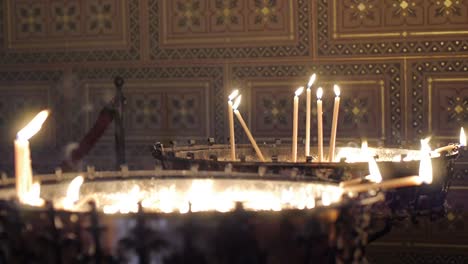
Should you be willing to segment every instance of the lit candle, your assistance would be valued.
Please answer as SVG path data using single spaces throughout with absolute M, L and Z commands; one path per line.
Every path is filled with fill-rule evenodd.
M 336 140 L 337 126 L 339 109 L 340 99 L 340 89 L 338 85 L 334 85 L 334 90 L 336 97 L 335 96 L 332 124 L 330 140 L 329 157 L 329 161 L 332 162 L 334 161 L 335 148 Z
M 365 176 L 364 178 L 370 181 L 375 183 L 379 183 L 382 181 L 382 177 L 380 171 L 376 162 L 374 158 L 366 154 L 365 154 L 369 161 L 368 160 L 369 175 Z M 360 184 L 362 182 L 362 178 L 358 178 L 350 180 L 341 182 L 339 187 L 348 187 L 352 185 Z M 365 140 L 366 144 L 367 146 L 367 140 L 366 142 Z M 364 146 L 364 141 L 363 144 Z
M 298 121 L 299 97 L 302 93 L 304 89 L 304 87 L 299 87 L 295 92 L 293 110 L 293 127 L 292 148 L 292 160 L 293 162 L 297 162 L 297 150 L 298 130 Z
M 419 176 L 407 176 L 409 177 L 405 177 L 387 180 L 379 183 L 371 183 L 352 185 L 348 187 L 344 187 L 345 192 L 356 192 L 354 193 L 365 192 L 374 189 L 385 189 L 398 188 L 412 186 L 421 185 L 423 182 Z
M 67 190 L 67 194 L 63 201 L 62 202 L 64 208 L 69 210 L 73 209 L 73 208 L 75 204 L 79 199 L 80 195 L 80 190 L 82 183 L 83 185 L 84 179 L 82 175 L 76 177 L 72 180 L 68 186 Z
M 432 152 L 436 154 L 439 153 L 446 152 L 450 152 L 456 149 L 457 147 L 458 146 L 452 144 L 450 145 L 449 145 L 435 149 L 435 150 Z
M 461 148 L 463 146 L 464 148 L 467 144 L 467 138 L 463 127 L 461 127 L 460 132 L 460 141 L 459 143 Z
M 362 139 L 361 146 L 361 154 L 365 157 L 367 158 L 369 156 L 369 152 L 368 143 L 366 139 L 364 139 L 363 141 Z
M 235 142 L 234 123 L 233 111 L 232 104 L 232 100 L 233 100 L 238 96 L 239 92 L 236 88 L 229 96 L 228 99 L 228 110 L 229 126 L 230 144 L 231 160 L 235 161 L 236 159 Z
M 310 78 L 308 84 L 307 83 L 306 96 L 306 125 L 305 146 L 305 157 L 310 156 L 310 132 L 311 112 L 311 87 L 315 81 L 316 79 L 316 74 L 314 73 Z
M 382 181 L 382 177 L 379 169 L 377 163 L 374 158 L 369 156 L 368 169 L 369 167 L 369 175 L 365 177 L 368 180 L 372 182 L 379 183 Z
M 421 179 L 421 181 L 426 183 L 428 184 L 432 183 L 433 177 L 431 154 L 431 149 L 429 145 L 429 139 L 423 139 L 425 140 L 421 140 L 421 147 L 420 156 L 421 156 L 420 160 L 419 175 Z
M 412 186 L 420 185 L 423 183 L 429 184 L 432 183 L 433 173 L 432 168 L 431 155 L 430 157 L 431 150 L 428 144 L 429 140 L 425 139 L 426 140 L 421 140 L 421 159 L 419 169 L 419 176 L 411 176 L 400 178 L 393 179 L 385 181 L 378 183 L 372 183 L 353 185 L 348 187 L 344 187 L 345 192 L 363 192 L 378 188 L 385 189 L 405 187 Z
M 318 133 L 318 162 L 322 162 L 323 160 L 323 122 L 322 113 L 323 115 L 322 106 L 322 101 L 321 99 L 323 95 L 323 90 L 320 86 L 317 90 L 316 94 L 317 98 L 317 113 Z
M 240 104 L 241 100 L 241 95 L 239 95 L 236 99 L 232 107 L 237 118 L 243 128 L 253 147 L 260 161 L 265 162 L 265 160 L 256 142 L 246 124 L 243 118 L 240 113 L 237 109 Z
M 22 200 L 23 198 L 22 203 L 33 206 L 42 206 L 46 203 L 45 202 L 40 196 L 40 189 L 41 187 L 39 182 L 34 182 L 36 183 L 31 184 L 30 189 L 27 193 L 24 194 Z
M 457 146 L 453 144 L 451 144 L 449 145 L 435 149 L 433 152 L 434 153 L 450 152 L 456 150 L 457 148 Z M 465 132 L 463 127 L 462 126 L 460 130 L 459 143 L 458 147 L 463 147 L 467 145 L 467 140 Z
M 42 125 L 48 117 L 49 112 L 45 110 L 39 113 L 22 129 L 17 133 L 17 137 L 14 142 L 15 158 L 15 165 L 16 187 L 17 195 L 20 202 L 25 202 L 27 199 L 28 193 L 30 193 L 32 185 L 32 168 L 31 163 L 29 143 L 29 139 L 37 133 L 41 129 Z

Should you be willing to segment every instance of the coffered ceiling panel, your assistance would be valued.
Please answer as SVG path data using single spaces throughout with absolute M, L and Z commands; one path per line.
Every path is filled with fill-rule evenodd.
M 242 0 L 170 0 L 149 0 L 149 8 L 151 59 L 155 60 L 202 59 L 255 58 L 294 57 L 307 56 L 311 55 L 310 6 L 309 1 L 302 0 L 284 1 Z
M 0 34 L 3 38 L 0 50 L 0 60 L 4 63 L 40 63 L 63 62 L 102 61 L 135 60 L 140 57 L 140 46 L 139 1 L 125 1 L 111 0 L 95 1 L 85 0 L 81 1 L 45 0 L 32 1 L 17 0 L 0 0 L 0 16 L 4 26 L 0 27 Z
M 432 136 L 437 140 L 456 142 L 460 126 L 468 126 L 468 111 L 467 107 L 468 99 L 468 78 L 465 76 L 468 71 L 467 60 L 461 59 L 438 59 L 436 60 L 423 60 L 411 62 L 409 69 L 409 84 L 408 95 L 410 112 L 409 113 L 408 127 L 409 133 L 408 137 L 416 141 L 420 138 L 427 136 Z
M 468 3 L 459 0 L 358 0 L 317 0 L 316 5 L 317 15 L 316 19 L 317 23 L 316 33 L 317 41 L 317 52 L 319 56 L 393 56 L 427 54 L 443 54 L 466 53 L 468 49 Z

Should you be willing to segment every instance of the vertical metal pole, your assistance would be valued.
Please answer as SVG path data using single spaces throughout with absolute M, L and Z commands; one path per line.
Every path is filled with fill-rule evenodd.
M 115 139 L 116 161 L 116 169 L 119 170 L 121 165 L 126 164 L 125 151 L 125 140 L 124 121 L 123 123 L 124 117 L 124 112 L 125 98 L 122 91 L 124 83 L 124 79 L 118 76 L 114 79 L 114 83 L 116 88 L 116 94 L 115 98 L 116 102 L 115 123 Z

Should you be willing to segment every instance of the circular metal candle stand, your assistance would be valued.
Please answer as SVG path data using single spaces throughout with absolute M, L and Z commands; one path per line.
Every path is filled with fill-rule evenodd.
M 367 163 L 322 163 L 308 162 L 298 163 L 282 162 L 283 152 L 278 146 L 270 148 L 270 162 L 255 162 L 250 148 L 237 151 L 247 160 L 233 162 L 226 159 L 223 154 L 229 152 L 228 147 L 215 145 L 210 142 L 208 146 L 190 145 L 186 147 L 175 146 L 168 152 L 159 143 L 152 147 L 157 166 L 152 171 L 135 171 L 124 167 L 119 171 L 96 171 L 91 167 L 81 174 L 85 179 L 80 195 L 99 193 L 104 197 L 96 196 L 92 199 L 82 198 L 76 210 L 67 210 L 59 205 L 70 180 L 78 174 L 62 173 L 58 170 L 55 174 L 34 176 L 42 184 L 41 197 L 47 201 L 44 207 L 31 207 L 18 203 L 15 199 L 14 181 L 7 179 L 0 180 L 0 263 L 349 263 L 364 263 L 366 245 L 388 232 L 396 221 L 428 216 L 434 219 L 445 214 L 445 200 L 453 171 L 455 160 L 466 153 L 461 150 L 433 159 L 434 179 L 433 184 L 389 190 L 374 190 L 354 195 L 343 194 L 340 200 L 329 205 L 314 196 L 314 208 L 286 207 L 281 210 L 252 210 L 245 202 L 237 202 L 233 208 L 227 212 L 207 211 L 196 211 L 189 202 L 187 211 L 183 213 L 176 211 L 165 213 L 154 208 L 146 208 L 140 200 L 134 213 L 107 214 L 103 213 L 103 201 L 116 193 L 129 190 L 132 184 L 138 184 L 143 191 L 150 193 L 159 186 L 171 183 L 179 184 L 202 179 L 229 185 L 249 183 L 261 189 L 263 185 L 274 186 L 324 186 L 337 187 L 340 181 L 367 175 Z M 378 162 L 383 174 L 399 177 L 417 174 L 419 161 L 404 162 Z

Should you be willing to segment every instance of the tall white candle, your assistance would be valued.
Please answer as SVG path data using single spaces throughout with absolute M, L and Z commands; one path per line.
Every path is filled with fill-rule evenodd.
M 235 161 L 236 160 L 235 141 L 234 124 L 234 120 L 232 104 L 232 100 L 233 100 L 238 96 L 239 92 L 236 88 L 229 96 L 228 99 L 228 108 L 229 128 L 229 132 L 230 148 L 231 160 Z
M 461 127 L 460 132 L 459 142 L 460 146 L 467 146 L 467 138 L 463 127 Z
M 14 142 L 15 160 L 15 168 L 16 190 L 17 196 L 20 201 L 24 201 L 24 197 L 29 191 L 32 185 L 32 167 L 31 163 L 29 141 L 27 140 L 17 138 Z
M 322 105 L 322 101 L 321 99 L 323 95 L 323 91 L 322 87 L 319 87 L 316 94 L 317 98 L 317 115 L 318 135 L 318 162 L 322 162 L 323 160 L 323 119 L 322 115 L 323 115 Z
M 293 127 L 292 148 L 292 160 L 293 162 L 297 162 L 297 151 L 298 131 L 298 122 L 299 102 L 299 97 L 302 93 L 304 89 L 304 87 L 299 87 L 295 92 L 293 108 Z
M 16 184 L 17 198 L 22 202 L 26 202 L 28 193 L 31 191 L 32 183 L 32 168 L 31 163 L 29 143 L 29 139 L 37 133 L 41 129 L 42 125 L 47 118 L 49 113 L 47 110 L 44 110 L 39 113 L 22 129 L 17 133 L 17 137 L 14 142 L 15 158 L 15 170 Z
M 339 110 L 340 98 L 340 88 L 338 85 L 334 85 L 334 90 L 336 97 L 335 96 L 332 124 L 330 139 L 329 157 L 329 161 L 332 162 L 334 161 L 335 148 L 336 140 L 337 126 Z
M 261 162 L 265 162 L 265 160 L 262 153 L 259 148 L 256 142 L 246 124 L 241 114 L 237 109 L 240 104 L 241 100 L 241 95 L 239 95 L 236 99 L 233 105 L 234 114 L 235 114 L 237 118 L 244 130 L 256 153 Z
M 431 139 L 423 139 L 422 141 L 421 139 L 420 161 L 419 172 L 419 176 L 422 182 L 424 182 L 428 184 L 432 183 L 433 177 L 433 173 L 431 155 L 431 149 L 429 145 L 429 140 Z
M 305 144 L 305 157 L 310 156 L 310 132 L 311 112 L 311 88 L 316 78 L 316 74 L 314 73 L 310 78 L 308 84 L 307 83 L 306 96 L 306 123 Z
M 355 192 L 357 193 L 362 192 L 366 192 L 373 189 L 387 189 L 405 187 L 420 185 L 423 183 L 423 182 L 419 176 L 409 176 L 407 177 L 397 178 L 384 181 L 377 183 L 373 183 L 357 184 L 349 186 L 345 186 L 344 188 L 345 192 Z

